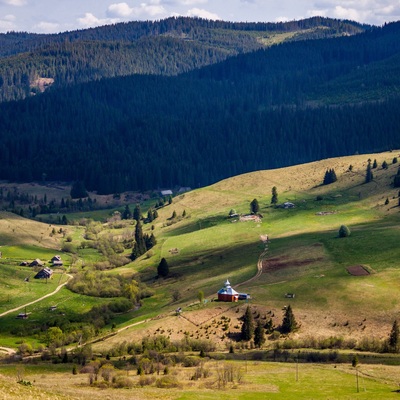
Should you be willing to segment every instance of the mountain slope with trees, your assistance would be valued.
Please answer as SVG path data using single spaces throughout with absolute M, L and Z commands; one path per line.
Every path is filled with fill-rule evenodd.
M 176 76 L 140 75 L 107 79 L 50 91 L 41 95 L 18 102 L 3 103 L 0 107 L 0 130 L 2 134 L 3 150 L 0 156 L 0 178 L 15 181 L 40 180 L 44 173 L 49 180 L 83 181 L 87 189 L 105 193 L 121 192 L 128 189 L 141 190 L 180 185 L 194 187 L 203 186 L 227 177 L 250 171 L 290 165 L 335 156 L 378 151 L 400 147 L 399 124 L 400 96 L 396 85 L 399 67 L 393 62 L 400 53 L 399 33 L 400 23 L 395 23 L 354 36 L 287 43 L 230 58 L 224 62 Z M 333 107 L 324 106 L 327 95 L 321 88 L 329 86 L 332 94 L 346 97 L 344 81 L 353 74 L 358 74 L 361 68 L 368 77 L 368 71 L 373 71 L 375 88 L 371 95 L 364 98 L 360 87 L 358 102 L 336 101 Z M 391 95 L 385 96 L 389 87 Z
M 137 74 L 174 75 L 219 62 L 231 56 L 252 51 L 285 41 L 297 41 L 357 34 L 366 30 L 369 26 L 351 22 L 318 17 L 282 23 L 236 23 L 179 17 L 156 21 L 148 21 L 123 23 L 78 31 L 61 33 L 56 35 L 43 35 L 13 32 L 6 34 L 0 34 L 0 101 L 21 99 L 42 91 L 36 81 L 40 78 L 52 79 L 53 87 L 59 88 L 68 85 L 96 80 L 106 77 L 113 77 Z

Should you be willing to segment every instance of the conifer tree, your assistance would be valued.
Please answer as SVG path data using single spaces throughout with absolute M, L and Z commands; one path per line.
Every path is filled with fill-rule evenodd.
M 122 219 L 127 220 L 127 219 L 131 219 L 132 218 L 132 214 L 130 210 L 128 203 L 125 207 L 124 212 L 122 214 Z
M 258 213 L 260 209 L 259 204 L 257 199 L 256 198 L 252 200 L 250 204 L 250 211 L 251 213 L 256 214 Z
M 157 268 L 157 272 L 159 276 L 163 277 L 167 277 L 169 273 L 169 266 L 165 258 L 162 258 Z
M 286 334 L 292 332 L 298 328 L 297 323 L 294 316 L 291 306 L 290 305 L 286 308 L 281 327 L 281 332 Z
M 135 229 L 135 244 L 131 255 L 131 259 L 134 260 L 142 255 L 147 251 L 146 246 L 145 238 L 144 238 L 140 221 L 137 221 Z
M 263 325 L 260 319 L 257 322 L 254 334 L 254 343 L 256 347 L 260 348 L 265 342 L 265 334 Z
M 241 329 L 241 339 L 245 341 L 248 341 L 252 339 L 254 332 L 254 320 L 249 306 L 247 306 L 245 313 L 243 316 L 243 323 Z
M 369 159 L 366 172 L 365 183 L 368 183 L 372 181 L 373 179 L 373 175 L 371 165 L 371 163 Z
M 141 218 L 141 209 L 139 204 L 136 204 L 136 205 L 133 212 L 133 219 L 136 219 L 134 220 L 139 221 Z
M 278 194 L 276 186 L 275 185 L 272 189 L 272 191 L 271 204 L 276 205 L 278 202 Z
M 397 352 L 399 348 L 399 327 L 396 319 L 393 324 L 392 329 L 389 336 L 389 340 L 388 343 L 391 351 L 393 352 Z

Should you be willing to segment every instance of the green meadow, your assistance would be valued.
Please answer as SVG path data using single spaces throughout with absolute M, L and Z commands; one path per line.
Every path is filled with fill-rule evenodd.
M 216 301 L 217 292 L 228 278 L 237 291 L 251 294 L 249 305 L 261 316 L 269 315 L 276 329 L 281 322 L 284 308 L 290 303 L 300 327 L 289 339 L 301 341 L 323 340 L 334 337 L 357 345 L 366 340 L 384 340 L 388 337 L 393 321 L 400 316 L 400 277 L 399 258 L 400 220 L 398 190 L 392 187 L 393 174 L 398 170 L 396 165 L 374 171 L 375 180 L 368 184 L 363 183 L 366 159 L 390 160 L 390 152 L 333 159 L 276 170 L 254 172 L 222 181 L 214 185 L 177 196 L 172 203 L 158 210 L 159 217 L 150 224 L 143 224 L 144 233 L 155 234 L 157 245 L 138 259 L 121 267 L 102 271 L 106 275 L 137 279 L 146 285 L 151 296 L 141 300 L 140 306 L 116 315 L 96 332 L 105 339 L 93 345 L 94 350 L 100 352 L 124 341 L 136 341 L 165 329 L 173 339 L 181 340 L 185 335 L 200 337 L 203 323 L 225 315 L 229 317 L 232 336 L 216 329 L 204 336 L 216 343 L 219 350 L 226 350 L 230 343 L 239 346 L 232 338 L 238 331 L 240 313 L 248 303 L 239 303 L 236 309 Z M 68 278 L 62 268 L 47 281 L 33 279 L 33 268 L 19 266 L 20 262 L 40 258 L 47 263 L 54 254 L 62 254 L 68 272 L 89 271 L 95 263 L 102 262 L 105 258 L 95 247 L 81 246 L 85 232 L 83 227 L 74 224 L 66 226 L 67 234 L 53 237 L 49 225 L 14 217 L 6 213 L 0 221 L 0 238 L 4 238 L 0 263 L 0 313 L 28 303 L 52 292 Z M 399 395 L 394 392 L 397 382 L 392 369 L 383 365 L 362 365 L 359 370 L 363 385 L 355 393 L 355 371 L 347 365 L 301 364 L 297 381 L 293 378 L 295 364 L 251 362 L 239 366 L 248 369 L 242 382 L 224 392 L 224 397 L 244 399 L 268 398 L 391 398 Z M 49 322 L 61 326 L 69 319 L 77 321 L 94 307 L 107 303 L 110 299 L 79 295 L 64 288 L 54 295 L 27 307 L 28 320 L 16 320 L 17 311 L 0 317 L 0 346 L 16 349 L 24 341 L 36 348 L 44 343 L 44 335 L 37 330 Z M 107 223 L 108 209 L 103 213 L 85 213 L 85 217 L 103 222 L 98 237 L 119 240 L 129 231 L 134 231 L 134 225 L 129 223 L 116 230 Z M 206 386 L 189 386 L 184 391 L 171 389 L 165 399 L 207 399 L 212 395 Z M 249 214 L 252 199 L 258 199 L 262 220 L 242 222 L 238 217 L 228 217 L 231 210 L 239 214 Z M 335 168 L 339 180 L 331 185 L 321 186 L 322 174 L 327 168 Z M 280 205 L 289 200 L 295 207 L 287 209 L 270 205 L 272 186 L 277 188 Z M 271 335 L 264 346 L 265 350 L 284 345 L 288 338 Z M 162 257 L 168 261 L 170 272 L 166 278 L 157 277 L 157 266 Z M 338 238 L 340 225 L 347 225 L 351 232 L 350 237 Z M 75 254 L 59 253 L 67 238 Z M 154 396 L 153 387 L 141 390 L 142 399 Z M 173 316 L 179 306 L 191 322 Z M 357 266 L 366 273 L 362 276 L 350 274 L 350 268 Z M 13 229 L 25 232 L 22 236 L 11 237 Z M 70 222 L 83 216 L 76 214 L 68 216 Z M 200 292 L 205 296 L 206 304 L 199 304 Z M 127 248 L 122 254 L 129 256 L 131 249 Z M 142 209 L 143 215 L 147 212 L 147 202 Z M 57 306 L 57 311 L 50 311 L 50 306 Z M 262 242 L 267 234 L 269 243 Z

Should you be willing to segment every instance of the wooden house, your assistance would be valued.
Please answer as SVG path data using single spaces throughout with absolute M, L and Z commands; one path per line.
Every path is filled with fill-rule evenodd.
M 52 277 L 53 271 L 49 268 L 46 267 L 42 269 L 33 277 L 36 279 L 47 279 Z

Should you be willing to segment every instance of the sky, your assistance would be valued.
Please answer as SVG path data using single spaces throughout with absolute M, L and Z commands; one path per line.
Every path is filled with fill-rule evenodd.
M 0 0 L 0 32 L 21 31 L 39 33 L 55 33 L 136 20 L 158 20 L 173 16 L 187 16 L 230 21 L 265 22 L 271 22 L 297 20 L 314 16 L 321 16 L 342 19 L 348 19 L 368 24 L 381 25 L 387 22 L 400 20 L 400 0 L 127 0 L 119 2 L 115 0 Z

